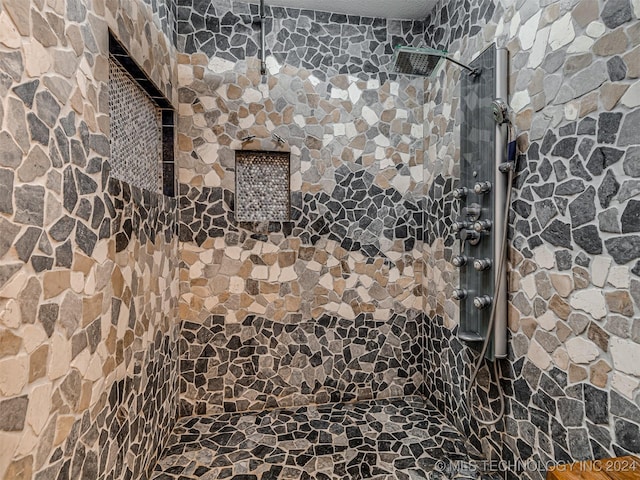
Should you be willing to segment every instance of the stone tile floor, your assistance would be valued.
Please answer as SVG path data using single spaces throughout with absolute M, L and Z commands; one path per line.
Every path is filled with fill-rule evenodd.
M 302 479 L 324 480 L 343 479 L 409 480 L 422 479 L 436 480 L 490 478 L 463 467 L 467 461 L 481 458 L 469 449 L 463 436 L 454 428 L 431 406 L 418 397 L 408 397 L 404 399 L 375 400 L 351 404 L 336 404 L 273 410 L 253 413 L 236 413 L 184 418 L 179 421 L 170 439 L 169 444 L 155 469 L 152 480 L 208 480 L 217 479 L 250 480 Z

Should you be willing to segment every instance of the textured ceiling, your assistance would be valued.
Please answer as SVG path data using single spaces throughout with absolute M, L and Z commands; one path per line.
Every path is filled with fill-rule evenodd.
M 265 0 L 267 6 L 281 6 L 295 8 L 316 10 L 320 11 L 341 13 L 371 17 L 378 17 L 398 19 L 424 19 L 432 9 L 437 0 L 317 0 Z M 258 3 L 257 0 L 250 0 L 250 3 Z

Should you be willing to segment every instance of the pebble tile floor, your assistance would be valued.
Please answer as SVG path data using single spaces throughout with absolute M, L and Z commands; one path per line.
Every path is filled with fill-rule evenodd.
M 494 477 L 465 468 L 465 462 L 481 458 L 469 449 L 464 437 L 431 406 L 418 397 L 408 397 L 403 399 L 377 400 L 349 404 L 345 403 L 248 413 L 232 413 L 184 418 L 179 421 L 170 439 L 169 444 L 155 469 L 152 480 L 210 480 L 217 479 L 250 480 L 302 479 L 324 480 L 345 479 L 406 480 L 490 479 Z

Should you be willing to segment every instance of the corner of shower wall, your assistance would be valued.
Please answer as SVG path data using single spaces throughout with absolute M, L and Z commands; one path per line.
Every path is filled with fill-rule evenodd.
M 456 273 L 449 261 L 458 246 L 447 225 L 457 215 L 447 195 L 458 177 L 456 69 L 443 70 L 425 86 L 425 172 L 426 212 L 424 289 L 427 342 L 425 365 L 425 389 L 439 409 L 477 437 L 487 437 L 485 452 L 511 462 L 566 462 L 638 452 L 639 446 L 628 439 L 637 433 L 639 372 L 622 359 L 639 345 L 628 333 L 640 304 L 634 289 L 640 287 L 639 251 L 632 214 L 637 204 L 626 192 L 637 176 L 629 167 L 637 156 L 639 139 L 631 134 L 640 106 L 623 93 L 637 87 L 638 72 L 626 70 L 638 53 L 637 41 L 632 40 L 640 27 L 639 13 L 628 5 L 614 15 L 614 2 L 576 2 L 561 9 L 543 2 L 439 1 L 425 28 L 428 47 L 442 48 L 468 62 L 494 40 L 510 50 L 510 103 L 515 110 L 520 154 L 512 213 L 509 322 L 510 334 L 508 359 L 502 362 L 502 383 L 507 395 L 507 417 L 490 433 L 471 422 L 463 402 L 470 371 L 470 353 L 456 338 L 458 311 L 445 292 L 458 286 Z M 543 478 L 544 472 L 510 472 L 511 477 Z M 603 28 L 583 46 L 577 47 L 594 27 Z M 613 302 L 613 298 L 624 299 L 624 310 Z M 630 408 L 623 414 L 620 404 Z M 575 329 L 578 319 L 584 326 Z
M 4 80 L 2 102 L 8 129 L 3 130 L 3 145 L 11 146 L 12 160 L 0 162 L 3 190 L 0 206 L 0 305 L 0 323 L 3 331 L 2 368 L 12 372 L 0 388 L 3 423 L 10 412 L 11 423 L 0 425 L 2 449 L 0 478 L 63 478 L 67 476 L 103 478 L 141 478 L 150 472 L 177 418 L 178 370 L 177 273 L 176 200 L 137 188 L 109 177 L 108 27 L 112 29 L 167 97 L 174 98 L 175 51 L 161 30 L 163 5 L 141 2 L 111 3 L 70 1 L 66 5 L 16 0 L 3 1 L 3 22 L 14 22 L 1 57 L 12 60 L 0 66 Z M 29 17 L 39 20 L 37 31 L 31 29 Z M 10 350 L 4 348 L 4 338 L 12 339 Z
M 234 47 L 223 31 L 180 32 L 178 43 L 190 60 L 181 66 L 180 166 L 181 316 L 184 325 L 182 342 L 182 414 L 241 410 L 415 394 L 421 382 L 421 349 L 416 347 L 421 321 L 421 293 L 416 281 L 422 268 L 418 255 L 421 227 L 422 138 L 422 87 L 419 79 L 395 78 L 385 70 L 392 57 L 385 48 L 391 39 L 416 43 L 422 36 L 422 23 L 377 19 L 351 25 L 347 16 L 335 16 L 323 12 L 267 7 L 267 77 L 260 78 L 256 34 L 243 28 L 244 19 L 257 19 L 258 10 L 242 2 L 214 1 L 204 17 L 195 4 L 186 17 L 216 22 L 220 18 L 233 19 Z M 290 150 L 291 222 L 238 222 L 235 217 L 235 150 Z M 313 48 L 299 47 L 289 38 L 310 30 L 328 33 L 316 36 L 326 43 Z M 358 47 L 347 50 L 339 34 L 343 30 L 358 39 Z M 273 132 L 287 141 L 283 146 L 273 142 Z

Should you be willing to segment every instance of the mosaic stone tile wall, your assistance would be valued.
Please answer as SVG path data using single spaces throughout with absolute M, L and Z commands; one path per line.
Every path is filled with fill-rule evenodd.
M 162 141 L 160 112 L 149 97 L 122 68 L 110 58 L 109 68 L 110 157 L 111 176 L 124 181 L 131 185 L 154 192 L 160 189 L 161 178 L 160 167 L 162 160 Z
M 425 190 L 427 197 L 424 286 L 426 309 L 425 391 L 431 400 L 490 454 L 507 460 L 570 461 L 640 452 L 640 389 L 638 318 L 640 310 L 639 286 L 638 186 L 640 97 L 640 20 L 640 4 L 626 0 L 551 2 L 506 1 L 440 2 L 427 22 L 426 37 L 430 47 L 445 48 L 467 62 L 493 40 L 509 49 L 511 58 L 510 103 L 516 112 L 520 155 L 511 217 L 511 258 L 509 323 L 510 349 L 508 361 L 501 362 L 509 418 L 490 432 L 470 421 L 464 401 L 473 354 L 456 339 L 458 308 L 450 296 L 459 278 L 449 261 L 460 248 L 449 227 L 457 209 L 450 192 L 457 185 L 459 152 L 457 148 L 458 118 L 459 68 L 450 65 L 425 86 Z M 510 473 L 509 478 L 544 478 L 544 472 Z M 480 395 L 486 404 L 488 384 L 484 373 Z
M 160 28 L 164 35 L 174 47 L 177 45 L 178 34 L 177 29 L 177 4 L 179 0 L 140 0 L 151 7 L 151 12 L 155 19 L 156 26 Z
M 71 478 L 141 478 L 152 468 L 177 416 L 178 276 L 176 226 L 177 200 L 136 189 L 109 177 L 108 27 L 113 30 L 169 98 L 174 98 L 175 66 L 170 60 L 175 55 L 150 7 L 138 2 L 108 2 L 3 0 L 0 10 L 0 284 L 0 478 L 66 479 Z
M 273 57 L 271 64 L 288 65 L 295 68 L 302 68 L 324 81 L 340 74 L 349 74 L 365 80 L 382 72 L 389 72 L 394 45 L 410 45 L 421 41 L 424 33 L 423 21 L 392 20 L 346 15 L 319 11 L 288 8 L 267 5 L 265 9 L 267 54 Z M 259 5 L 229 0 L 178 0 L 178 49 L 186 54 L 203 53 L 209 58 L 232 63 L 259 56 Z
M 326 46 L 312 44 L 315 40 L 328 41 L 321 33 L 306 36 L 309 47 L 298 50 L 298 61 L 274 54 L 268 57 L 269 75 L 261 79 L 256 52 L 249 46 L 259 37 L 249 29 L 249 7 L 215 0 L 206 19 L 219 24 L 219 32 L 179 57 L 180 99 L 179 127 L 181 278 L 181 317 L 187 325 L 208 325 L 216 318 L 223 346 L 235 331 L 249 332 L 261 328 L 253 323 L 273 322 L 274 332 L 258 342 L 264 349 L 272 337 L 278 348 L 265 350 L 264 364 L 253 362 L 258 345 L 244 348 L 244 335 L 223 349 L 214 337 L 196 341 L 189 328 L 183 328 L 182 412 L 211 412 L 320 401 L 335 398 L 354 398 L 415 392 L 421 382 L 420 371 L 407 369 L 407 360 L 416 358 L 417 337 L 408 334 L 416 323 L 397 320 L 408 315 L 414 318 L 421 305 L 421 251 L 418 238 L 421 234 L 422 146 L 422 79 L 390 77 L 383 68 L 343 70 L 334 63 L 313 65 L 319 48 L 324 53 Z M 235 150 L 282 150 L 291 152 L 291 222 L 239 223 L 235 216 Z M 269 46 L 281 41 L 290 51 L 288 36 L 296 38 L 308 28 L 331 32 L 331 58 L 345 65 L 359 52 L 389 50 L 391 42 L 413 42 L 419 40 L 410 29 L 402 31 L 400 24 L 364 19 L 361 29 L 340 16 L 294 10 L 277 10 L 278 29 L 268 35 Z M 200 3 L 179 7 L 180 20 L 191 19 L 198 35 L 181 22 L 181 41 L 190 42 L 202 37 L 198 20 L 203 14 Z M 222 362 L 217 380 L 192 374 L 197 365 Z M 254 376 L 272 379 L 274 365 L 287 364 L 278 388 L 254 381 Z M 372 322 L 393 330 L 393 335 L 373 341 L 363 323 Z M 373 356 L 389 368 L 383 383 L 371 369 Z M 298 352 L 285 353 L 280 342 L 291 334 Z M 234 364 L 252 366 L 246 375 L 225 359 L 235 355 Z M 334 366 L 319 375 L 316 360 Z M 273 132 L 287 141 L 279 147 L 272 140 Z M 334 32 L 345 32 L 345 37 L 336 42 Z M 213 351 L 221 358 L 212 360 L 205 356 Z M 256 135 L 253 141 L 241 142 L 248 135 Z M 233 43 L 233 54 L 222 47 Z M 243 388 L 230 388 L 232 379 Z M 311 355 L 303 344 L 314 345 Z
M 224 316 L 212 315 L 203 323 L 184 322 L 181 338 L 181 372 L 183 385 L 187 385 L 186 400 L 181 403 L 181 415 L 203 414 L 215 408 L 226 411 L 254 411 L 281 406 L 296 406 L 367 399 L 376 396 L 395 398 L 415 394 L 422 354 L 415 339 L 422 317 L 414 310 L 403 315 L 393 314 L 388 320 L 376 320 L 372 313 L 358 315 L 354 321 L 326 315 L 312 321 L 292 324 L 269 320 L 264 317 L 247 316 L 241 324 L 225 325 Z M 409 380 L 400 383 L 399 378 Z

